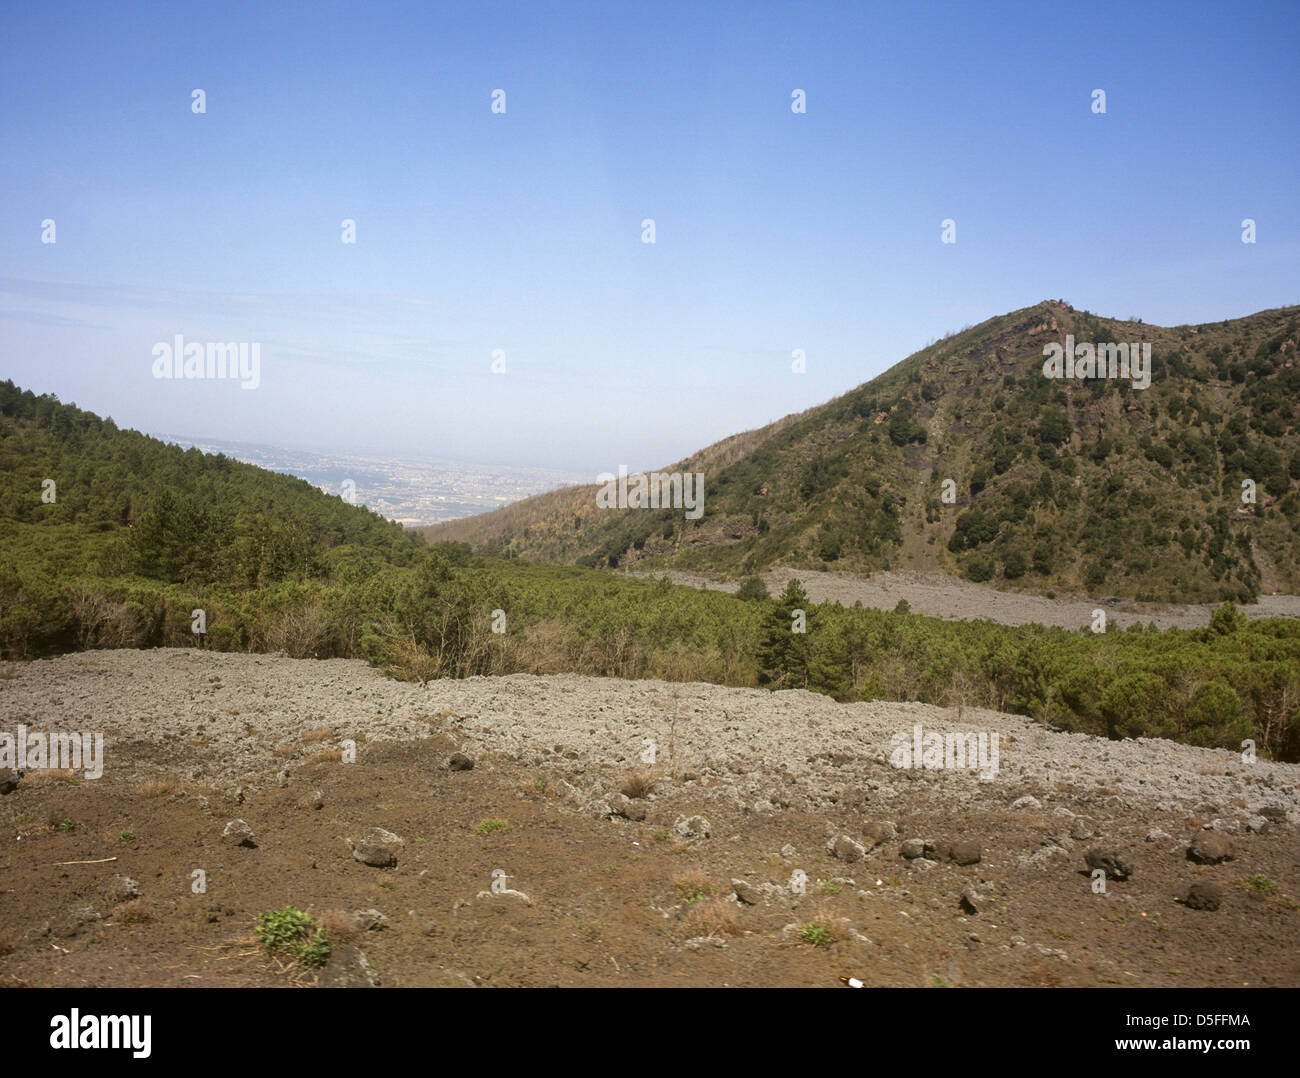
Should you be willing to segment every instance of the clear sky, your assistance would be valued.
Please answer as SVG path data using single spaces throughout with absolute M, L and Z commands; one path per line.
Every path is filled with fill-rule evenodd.
M 1300 3 L 980 3 L 399 3 L 6 3 L 0 6 L 0 375 L 146 431 L 336 451 L 370 450 L 594 472 L 662 466 L 722 437 L 824 401 L 870 378 L 943 333 L 1051 297 L 1107 315 L 1170 324 L 1218 320 L 1300 300 Z M 153 378 L 153 347 L 180 334 L 188 341 L 260 343 L 260 386 Z M 1242 219 L 1256 220 L 1257 243 L 1241 243 Z M 956 244 L 941 243 L 943 219 L 956 221 Z M 805 350 L 807 373 L 791 372 L 792 350 Z M 342 220 L 356 221 L 356 244 L 342 243 Z M 806 91 L 806 113 L 791 111 L 793 90 Z M 206 91 L 206 113 L 192 111 L 192 90 Z M 643 219 L 655 220 L 655 244 L 642 243 Z M 492 373 L 493 349 L 505 350 L 505 373 Z M 1093 90 L 1106 91 L 1106 113 L 1093 112 Z M 505 113 L 491 111 L 495 89 L 505 90 Z M 44 220 L 55 221 L 55 243 L 42 243 Z

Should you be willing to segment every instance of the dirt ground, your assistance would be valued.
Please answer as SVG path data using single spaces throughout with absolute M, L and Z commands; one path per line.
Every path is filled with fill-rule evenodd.
M 378 983 L 382 986 L 825 986 L 853 976 L 872 986 L 1300 986 L 1299 766 L 1241 764 L 1235 755 L 1160 742 L 1110 743 L 1033 729 L 1027 720 L 981 712 L 975 724 L 1003 731 L 1003 769 L 994 783 L 951 772 L 893 768 L 878 750 L 882 731 L 945 714 L 921 705 L 839 705 L 820 696 L 698 686 L 697 735 L 685 721 L 675 737 L 707 741 L 705 726 L 739 742 L 738 725 L 794 731 L 797 716 L 809 739 L 723 756 L 679 756 L 651 767 L 592 748 L 616 724 L 614 700 L 634 714 L 667 685 L 560 676 L 399 685 L 356 663 L 170 651 L 95 653 L 24 665 L 0 684 L 0 731 L 69 706 L 74 684 L 103 698 L 107 764 L 100 779 L 29 771 L 0 801 L 0 983 L 15 986 L 256 986 Z M 324 922 L 335 954 L 323 973 L 266 955 L 252 936 L 258 915 L 289 905 L 307 910 Z M 214 730 L 224 720 L 242 737 L 239 775 L 215 733 L 149 739 L 122 719 L 162 705 Z M 1092 849 L 1121 851 L 1132 872 L 1095 894 L 1085 854 Z M 396 865 L 377 868 L 356 859 L 372 827 L 392 832 Z M 1227 843 L 1232 859 L 1200 864 L 1187 858 L 1188 842 L 1213 835 Z M 1193 909 L 1180 900 L 1197 880 L 1223 886 L 1218 909 Z M 353 728 L 343 703 L 375 713 L 376 730 L 403 720 L 388 738 Z M 279 685 L 303 704 L 293 723 L 270 707 L 288 706 L 264 686 Z M 248 823 L 255 845 L 233 845 L 222 833 L 235 818 Z M 980 860 L 960 865 L 947 846 L 971 842 Z M 333 717 L 316 709 L 313 685 L 339 702 Z M 387 923 L 367 929 L 353 913 L 377 909 Z M 929 841 L 925 857 L 904 857 L 906 839 Z M 532 723 L 542 741 L 511 735 L 515 721 Z M 497 868 L 521 896 L 492 893 Z M 338 758 L 348 736 L 357 743 L 355 763 Z M 474 765 L 465 771 L 447 765 L 462 750 Z M 557 716 L 570 724 L 571 739 L 551 732 Z

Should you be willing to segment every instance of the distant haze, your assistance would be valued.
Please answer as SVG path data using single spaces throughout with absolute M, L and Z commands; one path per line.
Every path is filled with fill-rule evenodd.
M 406 526 L 430 525 L 486 512 L 537 493 L 588 481 L 588 477 L 547 469 L 481 465 L 428 459 L 412 460 L 382 456 L 370 457 L 355 453 L 325 454 L 268 446 L 166 436 L 162 439 L 186 448 L 195 447 L 206 453 L 217 453 L 276 472 L 298 476 L 328 493 L 344 496 L 350 492 L 350 500 Z

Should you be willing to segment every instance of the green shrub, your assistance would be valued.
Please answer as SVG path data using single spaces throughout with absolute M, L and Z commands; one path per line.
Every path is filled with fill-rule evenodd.
M 254 929 L 254 934 L 268 952 L 287 954 L 308 968 L 318 968 L 324 965 L 331 951 L 330 945 L 311 916 L 293 906 L 287 906 L 282 909 L 261 914 Z
M 801 932 L 801 939 L 805 942 L 818 947 L 829 947 L 836 943 L 838 938 L 828 923 L 823 921 L 812 921 L 805 925 Z

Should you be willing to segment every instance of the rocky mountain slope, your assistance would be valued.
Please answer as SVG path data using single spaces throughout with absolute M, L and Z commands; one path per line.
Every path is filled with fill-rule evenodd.
M 710 447 L 664 472 L 704 472 L 704 513 L 689 520 L 681 509 L 601 509 L 595 484 L 541 495 L 494 512 L 425 529 L 428 539 L 465 541 L 486 550 L 553 562 L 713 571 L 741 575 L 779 566 L 843 570 L 930 569 L 1040 591 L 1056 588 L 1142 599 L 1189 602 L 1248 601 L 1260 593 L 1300 591 L 1300 374 L 1296 354 L 1300 309 L 1289 307 L 1216 323 L 1168 327 L 1105 318 L 1049 300 L 982 323 L 930 345 L 864 385 L 814 409 Z M 1128 378 L 1048 378 L 1044 347 L 1129 343 L 1135 356 L 1150 348 L 1149 383 L 1131 366 Z

